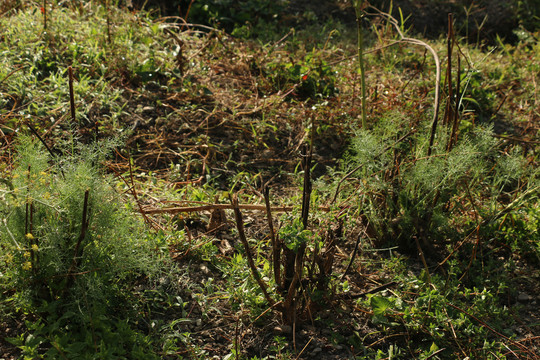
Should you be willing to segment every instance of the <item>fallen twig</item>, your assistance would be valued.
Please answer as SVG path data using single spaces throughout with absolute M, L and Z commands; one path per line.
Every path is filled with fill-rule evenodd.
M 440 91 L 441 73 L 441 69 L 440 60 L 436 52 L 430 45 L 423 41 L 417 39 L 406 37 L 401 30 L 398 23 L 396 19 L 389 14 L 384 12 L 372 6 L 370 7 L 379 13 L 378 14 L 383 16 L 387 18 L 388 20 L 394 27 L 398 33 L 400 38 L 400 42 L 404 42 L 416 45 L 422 46 L 428 50 L 432 55 L 434 59 L 436 67 L 435 93 L 434 106 L 434 112 L 432 122 L 432 126 L 429 145 L 427 155 L 431 155 L 431 151 L 433 144 L 437 126 L 437 123 L 440 104 Z
M 234 210 L 234 206 L 229 204 L 209 204 L 207 205 L 196 206 L 186 207 L 177 207 L 157 209 L 141 209 L 146 214 L 155 214 L 166 213 L 170 214 L 194 212 L 209 211 L 217 209 L 230 210 Z M 238 209 L 243 210 L 268 211 L 266 205 L 251 204 L 238 204 Z M 270 208 L 272 212 L 289 212 L 295 208 L 291 206 L 272 206 Z M 331 208 L 324 206 L 320 206 L 319 210 L 328 212 Z
M 397 284 L 397 282 L 393 281 L 390 282 L 374 288 L 365 292 L 358 294 L 343 294 L 339 297 L 346 299 L 357 299 L 365 296 L 369 294 L 374 294 L 381 291 L 385 290 Z

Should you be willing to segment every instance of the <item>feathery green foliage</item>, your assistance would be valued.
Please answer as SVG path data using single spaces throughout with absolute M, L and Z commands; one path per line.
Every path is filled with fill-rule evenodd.
M 159 246 L 146 232 L 140 220 L 132 216 L 112 187 L 110 178 L 100 173 L 98 166 L 104 155 L 114 144 L 99 143 L 77 149 L 77 153 L 61 159 L 50 157 L 41 144 L 21 135 L 18 140 L 16 166 L 9 179 L 13 188 L 1 188 L 0 213 L 2 217 L 0 244 L 4 252 L 2 258 L 2 279 L 14 287 L 16 301 L 24 308 L 38 307 L 41 319 L 30 326 L 34 336 L 14 340 L 24 351 L 25 356 L 33 357 L 50 346 L 43 357 L 56 358 L 62 354 L 70 357 L 81 356 L 88 358 L 99 357 L 105 353 L 115 356 L 142 354 L 149 356 L 148 341 L 132 327 L 128 320 L 133 310 L 132 300 L 126 292 L 137 278 L 154 277 L 161 271 Z M 85 192 L 89 196 L 85 202 Z

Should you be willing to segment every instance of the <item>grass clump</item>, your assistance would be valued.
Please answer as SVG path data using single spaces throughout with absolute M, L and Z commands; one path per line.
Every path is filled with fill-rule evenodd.
M 135 328 L 132 320 L 134 299 L 128 294 L 136 281 L 155 277 L 160 268 L 159 246 L 145 231 L 142 222 L 132 216 L 97 167 L 101 158 L 99 148 L 103 144 L 82 148 L 79 152 L 61 160 L 50 157 L 40 144 L 27 137 L 19 136 L 16 165 L 1 189 L 0 212 L 2 216 L 0 243 L 4 253 L 0 265 L 4 294 L 2 302 L 11 301 L 15 308 L 29 319 L 27 332 L 11 340 L 29 358 L 55 358 L 64 357 L 101 358 L 108 357 L 153 358 L 149 340 Z

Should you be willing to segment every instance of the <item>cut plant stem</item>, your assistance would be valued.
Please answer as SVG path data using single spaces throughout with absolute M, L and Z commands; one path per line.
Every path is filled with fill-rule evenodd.
M 365 79 L 364 56 L 363 57 L 364 45 L 364 41 L 363 32 L 361 24 L 361 20 L 363 17 L 363 9 L 368 5 L 363 1 L 357 0 L 353 0 L 353 3 L 355 10 L 357 24 L 358 42 L 358 60 L 360 71 L 361 83 L 362 117 L 362 128 L 365 129 L 366 127 L 366 122 L 367 114 Z
M 25 208 L 25 235 L 30 233 L 30 229 L 29 210 L 30 198 L 29 191 L 30 193 L 30 188 L 28 185 L 27 190 L 27 192 Z M 28 173 L 27 177 L 28 184 L 30 184 L 31 166 L 28 166 Z
M 43 5 L 42 10 L 44 22 L 44 31 L 48 30 L 47 29 L 47 0 L 43 0 Z
M 448 17 L 448 27 L 447 50 L 448 54 L 447 55 L 448 59 L 447 66 L 447 73 L 448 93 L 448 97 L 446 111 L 444 119 L 444 123 L 447 125 L 450 124 L 450 120 L 454 118 L 453 113 L 453 94 L 452 71 L 452 62 L 453 42 L 454 38 L 453 33 L 453 14 L 449 12 Z
M 272 211 L 269 198 L 269 188 L 265 185 L 264 191 L 264 195 L 266 208 L 267 218 L 270 234 L 272 245 L 272 255 L 274 271 L 274 276 L 276 284 L 281 284 L 280 263 L 280 257 L 281 249 L 277 239 L 274 231 L 272 215 L 271 211 Z
M 303 148 L 302 155 L 302 161 L 304 168 L 303 196 L 302 205 L 302 221 L 304 229 L 307 229 L 308 223 L 310 202 L 310 198 L 312 190 L 311 178 L 310 177 L 310 172 L 312 153 L 312 146 L 308 147 L 307 143 Z
M 89 211 L 88 206 L 89 190 L 86 190 L 84 196 L 83 210 L 81 224 L 81 230 L 79 238 L 75 247 L 73 260 L 72 267 L 72 271 L 80 265 L 82 252 L 80 255 L 79 250 L 83 240 L 86 236 L 86 232 L 88 228 L 89 222 L 88 213 Z
M 283 308 L 283 317 L 286 323 L 291 324 L 294 326 L 296 317 L 296 303 L 297 283 L 301 280 L 303 272 L 304 256 L 306 247 L 306 243 L 302 243 L 297 250 L 294 260 L 294 273 L 293 278 L 289 286 L 287 292 L 287 296 Z
M 76 112 L 75 105 L 74 95 L 73 84 L 73 71 L 71 66 L 69 66 L 68 69 L 69 88 L 70 96 L 71 116 L 74 123 L 76 120 L 76 115 L 75 110 Z
M 238 199 L 235 193 L 230 200 L 233 207 L 236 222 L 239 235 L 241 241 L 244 246 L 249 266 L 252 272 L 253 276 L 259 285 L 266 299 L 272 307 L 275 303 L 268 293 L 267 286 L 262 279 L 255 265 L 247 239 L 245 234 L 242 215 L 238 206 Z
M 415 236 L 414 239 L 417 247 L 418 253 L 418 254 L 420 257 L 423 265 L 426 272 L 426 280 L 428 284 L 428 285 L 430 288 L 432 283 L 429 269 L 429 268 L 425 259 L 424 253 L 421 247 L 417 236 Z
M 458 129 L 460 121 L 460 115 L 459 111 L 461 95 L 460 93 L 461 89 L 461 61 L 459 44 L 456 44 L 458 48 L 457 55 L 457 63 L 456 86 L 455 93 L 454 112 L 454 116 L 451 135 L 449 141 L 448 151 L 450 151 L 457 142 L 458 136 Z
M 343 281 L 343 280 L 349 271 L 353 263 L 356 256 L 361 239 L 361 235 L 358 235 L 356 243 L 354 248 L 353 253 L 350 259 L 349 263 L 346 268 L 345 272 L 343 273 L 341 277 L 341 281 Z
M 27 188 L 27 193 L 25 211 L 25 235 L 29 242 L 29 246 L 31 258 L 32 271 L 35 273 L 36 271 L 36 262 L 37 264 L 36 256 L 33 245 L 37 243 L 34 242 L 33 226 L 33 222 L 34 208 L 33 202 L 29 194 L 30 187 Z M 29 164 L 28 169 L 28 179 L 27 179 L 29 186 L 31 183 L 31 167 Z
M 82 252 L 81 245 L 86 236 L 86 234 L 89 224 L 89 215 L 88 217 L 89 210 L 88 206 L 89 190 L 86 190 L 84 196 L 83 209 L 81 223 L 81 230 L 77 242 L 75 246 L 74 251 L 72 262 L 67 274 L 68 279 L 66 285 L 64 289 L 64 293 L 70 289 L 73 284 L 76 270 L 80 265 L 82 258 Z

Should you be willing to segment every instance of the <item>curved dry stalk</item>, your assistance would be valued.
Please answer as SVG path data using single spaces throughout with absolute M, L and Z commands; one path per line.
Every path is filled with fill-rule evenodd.
M 430 45 L 423 41 L 414 38 L 406 37 L 401 30 L 398 23 L 396 19 L 389 14 L 382 11 L 372 6 L 370 7 L 379 13 L 377 14 L 384 16 L 395 28 L 398 33 L 400 38 L 399 42 L 403 42 L 412 44 L 422 46 L 428 50 L 432 55 L 434 59 L 436 67 L 435 97 L 434 102 L 434 111 L 429 145 L 427 155 L 431 155 L 431 149 L 433 145 L 435 135 L 437 127 L 437 122 L 440 104 L 440 91 L 441 73 L 441 69 L 440 60 L 435 50 Z

